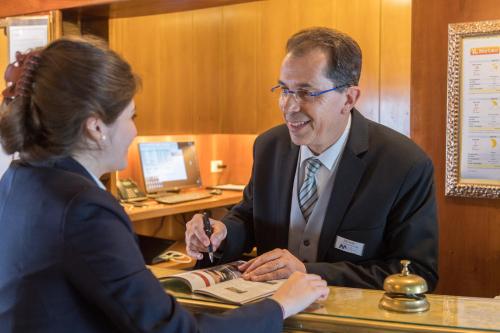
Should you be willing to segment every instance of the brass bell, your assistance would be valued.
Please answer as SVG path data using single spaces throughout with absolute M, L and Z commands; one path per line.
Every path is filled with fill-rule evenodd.
M 381 308 L 392 311 L 410 313 L 427 311 L 429 308 L 429 304 L 424 294 L 428 289 L 426 281 L 418 275 L 410 274 L 408 267 L 411 261 L 407 260 L 400 260 L 403 268 L 401 273 L 388 276 L 384 281 L 384 288 L 385 292 L 379 304 Z

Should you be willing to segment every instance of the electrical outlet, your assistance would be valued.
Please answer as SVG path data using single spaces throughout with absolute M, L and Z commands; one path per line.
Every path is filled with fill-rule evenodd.
M 222 170 L 221 166 L 223 165 L 223 161 L 221 160 L 212 160 L 210 163 L 210 172 L 213 173 L 218 173 L 222 172 Z

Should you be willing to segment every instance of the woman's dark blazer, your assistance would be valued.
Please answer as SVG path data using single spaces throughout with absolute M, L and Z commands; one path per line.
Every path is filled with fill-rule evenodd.
M 129 218 L 116 200 L 107 192 L 99 188 L 85 169 L 71 157 L 56 162 L 32 164 L 13 162 L 0 181 L 0 332 L 51 332 L 219 332 L 279 332 L 282 328 L 281 309 L 275 301 L 269 300 L 243 307 L 221 316 L 205 314 L 193 316 L 180 306 L 173 297 L 166 293 L 160 284 L 146 267 L 136 242 Z

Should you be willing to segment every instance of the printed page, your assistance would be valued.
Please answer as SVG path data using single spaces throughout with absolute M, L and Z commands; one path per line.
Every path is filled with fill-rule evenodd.
M 176 278 L 181 279 L 187 283 L 190 287 L 193 292 L 208 287 L 230 280 L 239 278 L 241 274 L 237 267 L 246 262 L 241 260 L 226 264 L 198 270 L 188 272 L 174 275 L 168 278 Z
M 461 126 L 460 165 L 460 181 L 465 183 L 492 184 L 500 185 L 500 46 L 500 38 L 496 35 L 482 37 L 474 36 L 463 39 L 463 61 L 462 65 L 464 73 L 461 88 L 461 117 L 460 122 Z
M 276 280 L 264 282 L 256 282 L 244 280 L 243 278 L 237 278 L 202 289 L 197 291 L 197 293 L 213 296 L 220 299 L 233 303 L 239 304 L 243 304 L 262 298 L 272 295 L 286 280 Z

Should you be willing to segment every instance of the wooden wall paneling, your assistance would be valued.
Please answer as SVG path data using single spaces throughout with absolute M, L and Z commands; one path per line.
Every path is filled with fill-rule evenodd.
M 279 69 L 284 53 L 284 45 L 289 36 L 304 27 L 321 25 L 334 26 L 349 33 L 359 41 L 364 52 L 364 61 L 361 85 L 363 90 L 360 105 L 361 111 L 378 120 L 379 105 L 380 33 L 380 0 L 361 1 L 319 0 L 308 2 L 293 0 L 270 0 L 183 13 L 192 20 L 191 32 L 185 27 L 183 37 L 179 38 L 181 22 L 178 13 L 119 19 L 112 19 L 110 25 L 110 43 L 121 50 L 144 79 L 144 89 L 137 97 L 138 113 L 145 109 L 148 114 L 148 120 L 139 118 L 137 122 L 140 134 L 191 133 L 259 133 L 283 121 L 275 99 L 268 90 L 279 76 Z M 174 80 L 193 92 L 191 96 L 175 89 L 166 91 L 166 85 Z M 185 49 L 181 52 L 168 54 L 169 50 L 178 46 Z M 192 41 L 189 45 L 180 45 L 181 41 Z M 175 92 L 175 99 L 168 97 L 170 92 Z M 121 41 L 113 41 L 113 36 L 117 36 Z
M 335 13 L 337 0 L 315 0 L 306 2 L 298 0 L 272 0 L 262 2 L 260 7 L 261 19 L 260 27 L 261 31 L 258 51 L 258 86 L 258 110 L 263 113 L 258 114 L 257 131 L 259 133 L 283 122 L 283 116 L 279 109 L 277 98 L 265 88 L 273 86 L 278 79 L 282 60 L 285 54 L 285 48 L 286 42 L 290 36 L 304 28 L 315 26 L 326 26 L 331 27 L 335 26 Z
M 158 60 L 160 55 L 159 46 L 161 42 L 161 33 L 159 25 L 155 23 L 161 18 L 161 14 L 156 16 L 144 17 L 110 19 L 109 29 L 110 33 L 109 43 L 111 48 L 122 54 L 127 61 L 132 65 L 132 69 L 141 77 L 142 83 L 142 87 L 135 98 L 137 112 L 136 127 L 137 125 L 139 135 L 143 135 L 164 134 L 163 129 L 166 124 L 162 123 L 159 108 L 162 99 L 161 74 L 162 63 Z
M 215 153 L 210 159 L 221 159 L 227 167 L 224 169 L 220 175 L 215 175 L 216 178 L 214 183 L 214 174 L 212 174 L 212 184 L 221 183 L 247 184 L 250 178 L 253 161 L 253 146 L 256 136 L 255 134 L 241 134 L 237 135 L 225 134 L 215 136 L 216 149 Z
M 256 56 L 258 12 L 258 3 L 249 3 L 245 4 L 228 6 L 223 7 L 223 98 L 222 133 L 256 133 L 257 100 L 256 93 Z
M 270 88 L 277 84 L 279 77 L 281 63 L 285 54 L 285 48 L 286 42 L 290 35 L 295 32 L 295 25 L 292 17 L 292 11 L 288 0 L 272 0 L 259 2 L 259 11 L 260 15 L 258 28 L 257 67 L 257 117 L 256 132 L 261 133 L 274 126 L 283 123 L 283 116 L 278 104 L 278 95 L 271 93 Z
M 361 97 L 357 104 L 359 111 L 372 120 L 378 121 L 379 117 L 380 49 L 380 0 L 356 0 L 344 1 L 346 0 L 337 2 L 336 20 L 337 24 L 336 28 L 348 34 L 358 42 L 362 50 L 363 56 L 363 60 L 360 84 L 361 90 Z
M 253 150 L 252 147 L 256 136 L 253 134 L 215 134 L 211 135 L 196 135 L 195 137 L 200 165 L 200 170 L 204 186 L 229 183 L 242 184 L 246 184 L 250 177 L 253 158 L 252 154 Z M 219 173 L 210 173 L 210 160 L 222 160 L 226 168 Z
M 380 45 L 380 123 L 390 127 L 408 136 L 410 135 L 410 79 L 411 57 L 411 0 L 381 0 Z
M 49 13 L 49 18 L 50 22 L 49 27 L 49 41 L 51 41 L 59 38 L 63 36 L 63 19 L 62 12 L 58 10 L 54 10 Z
M 335 25 L 334 12 L 336 8 L 337 0 L 312 0 L 308 1 L 294 0 L 290 0 L 290 6 L 295 12 L 296 21 L 295 32 L 302 29 L 317 26 L 333 27 Z
M 193 133 L 193 105 L 192 101 L 193 97 L 193 47 L 192 38 L 193 34 L 192 17 L 192 12 L 181 12 L 166 15 L 158 22 L 161 36 L 158 47 L 159 49 L 158 58 L 155 60 L 161 64 L 160 71 L 159 93 L 160 97 L 157 111 L 160 115 L 160 119 L 162 126 L 163 134 L 172 134 Z
M 222 75 L 222 7 L 215 8 L 193 11 L 193 35 L 192 39 L 193 49 L 192 97 L 193 107 L 193 127 L 194 133 L 221 133 L 221 118 L 223 115 L 221 106 L 223 94 Z
M 438 293 L 492 297 L 500 294 L 500 273 L 498 267 L 500 260 L 499 232 L 500 228 L 499 207 L 497 202 L 496 209 L 492 202 L 477 203 L 472 200 L 451 199 L 438 200 L 439 207 L 446 207 L 444 214 L 440 211 L 440 247 L 440 279 Z
M 8 54 L 9 56 L 8 49 L 8 40 L 6 30 L 6 28 L 0 28 L 0 71 L 1 75 L 0 84 L 0 91 L 4 91 L 6 83 L 4 79 L 3 78 L 4 73 L 9 63 Z
M 139 135 L 154 135 L 184 133 L 193 133 L 193 105 L 192 101 L 193 89 L 192 83 L 193 74 L 192 23 L 192 12 L 186 12 L 178 13 L 110 20 L 110 44 L 112 48 L 123 54 L 128 61 L 132 64 L 133 68 L 142 78 L 142 89 L 136 97 L 138 115 L 137 124 Z
M 252 163 L 252 148 L 256 135 L 252 134 L 247 135 L 221 134 L 201 134 L 199 135 L 174 135 L 152 136 L 140 136 L 135 139 L 129 148 L 127 168 L 119 172 L 118 177 L 121 179 L 130 177 L 135 180 L 142 189 L 144 189 L 144 183 L 142 177 L 138 148 L 138 142 L 171 141 L 194 141 L 195 143 L 203 186 L 206 186 L 224 183 L 246 184 L 250 178 Z M 220 173 L 210 173 L 210 160 L 222 160 L 226 168 Z
M 457 1 L 447 0 L 437 1 L 413 0 L 412 9 L 411 133 L 412 137 L 431 157 L 434 164 L 440 228 L 440 252 L 439 265 L 440 281 L 436 293 L 470 296 L 492 297 L 500 294 L 500 200 L 444 197 L 445 172 L 447 61 L 447 33 L 448 23 L 464 22 L 497 19 L 500 17 L 500 8 L 497 0 L 469 0 Z
M 109 41 L 109 19 L 105 16 L 98 17 L 82 15 L 82 11 L 81 8 L 74 8 L 61 11 L 62 21 L 64 35 L 68 36 L 69 35 L 78 36 L 90 34 L 98 37 L 106 41 Z

